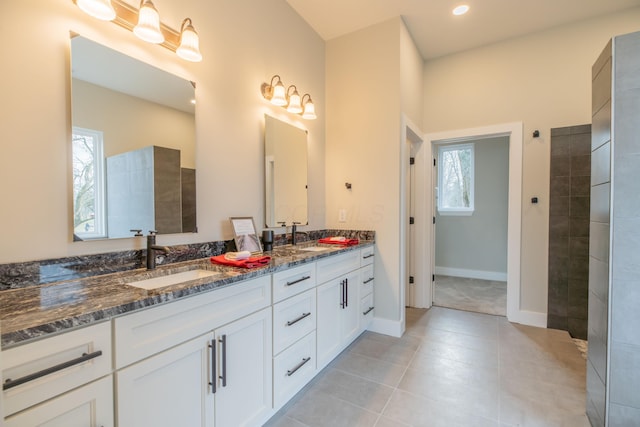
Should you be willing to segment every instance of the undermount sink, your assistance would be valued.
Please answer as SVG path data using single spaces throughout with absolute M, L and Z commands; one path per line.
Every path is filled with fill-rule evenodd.
M 152 290 L 185 282 L 218 275 L 221 273 L 207 270 L 197 269 L 188 271 L 161 276 L 127 283 L 127 285 L 147 290 Z
M 329 249 L 328 247 L 316 246 L 310 246 L 306 247 L 302 247 L 297 250 L 304 251 L 315 252 L 324 251 Z

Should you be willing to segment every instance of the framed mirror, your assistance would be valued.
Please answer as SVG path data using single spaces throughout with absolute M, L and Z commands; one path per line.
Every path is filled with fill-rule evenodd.
M 71 36 L 71 68 L 73 203 L 73 239 L 80 240 L 131 237 L 136 233 L 130 230 L 156 231 L 160 234 L 192 232 L 197 231 L 196 214 L 195 162 L 195 84 L 80 36 Z
M 265 114 L 265 221 L 267 227 L 277 227 L 285 223 L 290 226 L 293 222 L 308 224 L 307 187 L 307 131 L 296 127 Z

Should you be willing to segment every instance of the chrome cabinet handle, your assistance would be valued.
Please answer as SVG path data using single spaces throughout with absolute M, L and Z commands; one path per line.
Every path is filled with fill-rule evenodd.
M 363 284 L 365 284 L 369 283 L 375 279 L 372 277 L 368 279 L 363 281 Z
M 72 366 L 77 365 L 100 356 L 101 356 L 103 351 L 99 350 L 92 353 L 84 353 L 79 357 L 59 364 L 25 376 L 18 378 L 14 380 L 7 378 L 2 386 L 4 391 L 28 382 L 48 375 L 54 373 Z
M 366 315 L 370 313 L 374 308 L 372 305 L 371 307 L 369 307 L 364 313 L 363 311 L 363 315 Z
M 308 362 L 311 360 L 311 357 L 305 357 L 307 358 L 303 358 L 301 362 L 292 369 L 287 371 L 287 376 L 291 376 L 292 375 Z
M 221 374 L 220 378 L 222 381 L 222 387 L 226 387 L 227 380 L 226 363 L 226 334 L 224 334 L 219 340 L 222 346 L 222 376 Z
M 215 394 L 217 390 L 217 372 L 216 341 L 214 338 L 208 346 L 208 347 L 212 349 L 211 366 L 211 380 L 209 384 L 212 388 L 212 393 Z
M 291 282 L 286 282 L 285 286 L 290 286 L 301 282 L 307 280 L 311 278 L 311 276 L 303 276 L 302 278 L 295 280 Z
M 308 313 L 303 313 L 301 316 L 291 321 L 287 321 L 286 324 L 286 326 L 291 326 L 307 317 L 311 315 L 311 312 L 306 312 Z

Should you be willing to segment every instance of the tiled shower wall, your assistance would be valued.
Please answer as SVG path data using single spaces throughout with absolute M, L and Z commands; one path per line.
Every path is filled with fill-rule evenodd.
M 590 181 L 591 161 L 591 125 L 575 126 L 551 129 L 550 195 L 548 293 L 548 317 L 547 324 L 549 328 L 567 330 L 574 338 L 587 339 L 589 252 Z

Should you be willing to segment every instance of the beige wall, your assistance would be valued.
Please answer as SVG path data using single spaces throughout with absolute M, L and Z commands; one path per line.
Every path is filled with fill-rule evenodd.
M 610 37 L 640 29 L 640 7 L 625 12 L 587 21 L 426 62 L 424 74 L 424 132 L 432 132 L 454 130 L 519 121 L 524 122 L 522 242 L 521 309 L 546 315 L 547 301 L 547 287 L 549 187 L 549 128 L 591 123 L 591 66 Z M 540 203 L 536 205 L 529 203 L 532 196 L 539 196 Z M 540 129 L 541 138 L 532 139 L 532 131 Z
M 160 244 L 191 243 L 232 238 L 229 216 L 253 216 L 259 229 L 264 225 L 263 148 L 264 113 L 269 114 L 309 130 L 309 191 L 310 229 L 324 228 L 325 46 L 323 40 L 282 0 L 234 1 L 166 0 L 157 5 L 164 23 L 176 29 L 184 17 L 190 16 L 201 37 L 202 63 L 194 64 L 181 60 L 167 49 L 140 41 L 131 33 L 111 23 L 98 21 L 82 13 L 72 1 L 11 0 L 0 2 L 0 36 L 13 42 L 3 44 L 3 62 L 0 90 L 2 94 L 0 130 L 0 198 L 3 204 L 0 213 L 0 263 L 139 248 L 143 245 L 142 239 L 121 239 L 98 242 L 70 243 L 71 218 L 69 152 L 71 109 L 69 51 L 69 31 L 73 31 L 162 69 L 197 83 L 196 138 L 196 167 L 198 171 L 198 234 L 159 236 Z M 286 84 L 296 84 L 300 90 L 312 94 L 318 116 L 314 122 L 298 119 L 279 107 L 273 107 L 260 96 L 260 84 L 278 73 Z

